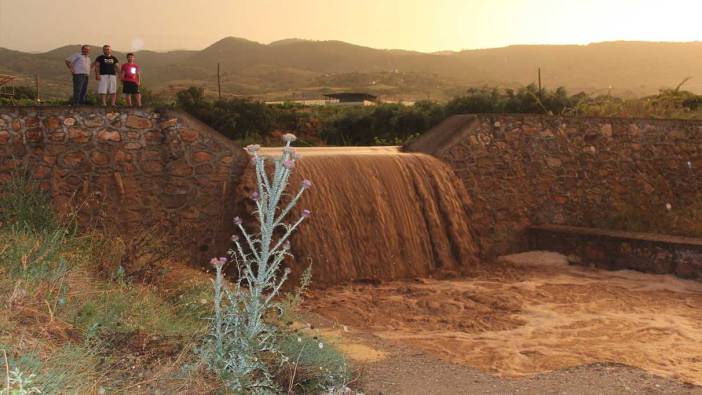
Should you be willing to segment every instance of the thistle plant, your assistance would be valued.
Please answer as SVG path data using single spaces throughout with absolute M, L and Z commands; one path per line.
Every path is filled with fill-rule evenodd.
M 21 395 L 40 394 L 42 391 L 32 385 L 35 378 L 34 374 L 25 375 L 24 373 L 20 371 L 18 367 L 15 367 L 12 371 L 8 371 L 6 379 L 8 387 L 1 391 L 0 390 L 0 395 Z
M 234 224 L 240 235 L 231 236 L 235 247 L 228 251 L 229 257 L 212 258 L 211 263 L 215 269 L 216 275 L 214 286 L 214 315 L 210 335 L 201 350 L 209 367 L 220 375 L 231 389 L 237 392 L 256 393 L 274 393 L 276 388 L 267 365 L 276 357 L 276 327 L 265 320 L 278 308 L 276 298 L 291 269 L 286 268 L 281 272 L 281 266 L 285 257 L 290 255 L 289 238 L 295 230 L 312 213 L 305 209 L 300 217 L 291 223 L 285 221 L 305 190 L 311 187 L 311 181 L 305 180 L 289 202 L 285 206 L 281 204 L 291 173 L 300 157 L 290 145 L 296 138 L 290 133 L 283 136 L 285 143 L 282 155 L 274 160 L 274 172 L 271 180 L 265 170 L 265 158 L 259 154 L 260 145 L 250 145 L 245 148 L 252 157 L 256 173 L 257 191 L 252 193 L 251 198 L 257 207 L 253 214 L 258 221 L 259 233 L 253 233 L 247 230 L 239 217 L 234 218 Z M 234 263 L 238 276 L 230 290 L 224 282 L 224 267 L 229 262 Z

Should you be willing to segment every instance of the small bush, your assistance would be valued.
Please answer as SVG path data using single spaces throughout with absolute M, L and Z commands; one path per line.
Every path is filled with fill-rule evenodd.
M 280 352 L 286 356 L 285 362 L 279 372 L 278 376 L 282 386 L 290 391 L 298 393 L 343 393 L 353 379 L 351 369 L 344 355 L 333 346 L 316 338 L 301 334 L 288 334 L 280 338 L 278 345 Z

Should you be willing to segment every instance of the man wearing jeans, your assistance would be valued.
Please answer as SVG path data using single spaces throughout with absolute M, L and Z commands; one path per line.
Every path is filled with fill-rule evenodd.
M 80 53 L 76 53 L 65 59 L 65 63 L 71 72 L 73 80 L 73 98 L 72 103 L 76 105 L 82 104 L 86 104 L 86 98 L 90 69 L 90 59 L 88 55 L 90 50 L 89 45 L 82 45 Z
M 108 93 L 111 97 L 111 105 L 116 106 L 117 75 L 118 65 L 118 59 L 112 55 L 112 51 L 110 45 L 103 45 L 103 55 L 98 56 L 93 64 L 95 69 L 96 79 L 99 81 L 98 86 L 98 93 L 100 96 L 102 106 L 106 106 L 106 96 Z

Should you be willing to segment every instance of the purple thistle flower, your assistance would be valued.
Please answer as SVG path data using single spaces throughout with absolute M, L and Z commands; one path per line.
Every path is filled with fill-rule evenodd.
M 306 189 L 311 187 L 312 186 L 312 182 L 310 180 L 306 179 L 302 181 L 302 187 Z
M 221 257 L 219 258 L 213 258 L 211 259 L 210 264 L 216 268 L 220 268 L 226 263 L 227 259 L 226 257 Z
M 291 169 L 294 168 L 295 164 L 293 160 L 287 160 L 283 162 L 283 166 L 287 169 Z
M 311 216 L 311 211 L 307 209 L 304 209 L 302 213 L 302 216 L 305 218 L 307 218 Z
M 260 199 L 260 194 L 257 192 L 253 192 L 251 195 L 251 199 L 255 201 L 259 201 Z
M 243 222 L 241 218 L 237 216 L 233 220 L 234 225 L 241 225 Z

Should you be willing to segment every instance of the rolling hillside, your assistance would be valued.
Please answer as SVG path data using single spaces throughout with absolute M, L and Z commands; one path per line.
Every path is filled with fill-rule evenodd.
M 515 87 L 535 82 L 538 68 L 542 69 L 543 84 L 548 87 L 565 86 L 572 92 L 604 93 L 611 88 L 612 93 L 623 96 L 637 96 L 655 93 L 662 88 L 673 87 L 686 77 L 694 77 L 684 88 L 702 94 L 702 43 L 609 42 L 586 45 L 547 45 L 517 46 L 456 52 L 426 53 L 397 50 L 380 50 L 337 41 L 282 40 L 266 45 L 240 38 L 228 37 L 200 51 L 175 51 L 162 53 L 143 51 L 137 53 L 138 62 L 144 70 L 145 87 L 171 98 L 176 91 L 192 85 L 205 87 L 210 94 L 216 93 L 216 73 L 218 61 L 222 68 L 222 89 L 225 94 L 256 97 L 261 99 L 312 98 L 323 92 L 343 90 L 361 90 L 380 95 L 389 100 L 447 99 L 464 91 L 469 87 L 482 85 Z M 70 93 L 69 75 L 62 62 L 65 57 L 78 50 L 78 45 L 68 45 L 45 53 L 33 54 L 0 48 L 0 72 L 21 76 L 20 84 L 33 84 L 34 75 L 39 75 L 43 97 L 64 97 Z M 99 46 L 93 46 L 91 57 L 100 53 Z M 124 52 L 115 52 L 121 61 L 125 59 Z

